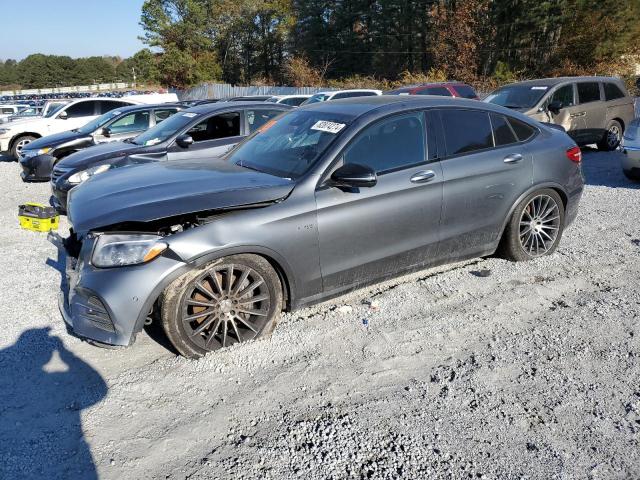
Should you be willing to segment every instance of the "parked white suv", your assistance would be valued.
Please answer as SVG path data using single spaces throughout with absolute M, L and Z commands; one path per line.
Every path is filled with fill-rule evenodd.
M 0 152 L 8 152 L 15 157 L 19 157 L 22 148 L 33 140 L 45 136 L 81 127 L 97 117 L 114 109 L 137 104 L 158 103 L 177 100 L 176 95 L 138 95 L 118 99 L 102 98 L 88 98 L 75 100 L 57 109 L 51 111 L 42 117 L 35 117 L 16 120 L 6 124 L 0 125 Z
M 382 95 L 382 90 L 364 89 L 350 89 L 348 90 L 341 90 L 324 92 L 320 92 L 313 95 L 301 105 L 303 105 L 340 99 L 367 96 L 375 96 Z
M 30 107 L 27 105 L 11 105 L 5 104 L 7 105 L 0 105 L 0 119 L 9 117 L 18 114 L 23 111 Z

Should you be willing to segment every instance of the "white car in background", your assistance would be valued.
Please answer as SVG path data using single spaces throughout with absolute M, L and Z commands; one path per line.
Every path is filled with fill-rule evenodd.
M 75 100 L 51 110 L 43 116 L 15 120 L 9 123 L 0 125 L 0 152 L 8 152 L 17 159 L 23 147 L 37 138 L 78 128 L 101 115 L 114 109 L 137 104 L 144 104 L 165 103 L 171 101 L 177 101 L 177 96 L 173 94 L 151 94 L 149 95 L 134 95 L 119 99 L 103 98 L 86 98 Z
M 16 115 L 29 108 L 29 105 L 14 104 L 8 104 L 4 105 L 0 105 L 0 119 L 7 118 Z
M 270 98 L 266 100 L 266 102 L 273 103 L 283 104 L 291 106 L 296 107 L 300 105 L 312 96 L 308 94 L 295 94 L 293 95 L 275 95 Z
M 304 105 L 333 100 L 348 98 L 368 96 L 375 96 L 382 95 L 382 91 L 373 89 L 350 89 L 348 90 L 343 90 L 320 92 L 313 95 L 301 104 Z

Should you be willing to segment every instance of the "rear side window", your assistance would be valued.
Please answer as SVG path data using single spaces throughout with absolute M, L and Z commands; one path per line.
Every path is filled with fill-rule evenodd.
M 240 135 L 240 112 L 229 112 L 211 117 L 197 124 L 186 133 L 191 136 L 195 142 L 199 142 L 236 136 Z
M 349 146 L 344 154 L 344 163 L 356 163 L 368 166 L 378 173 L 395 170 L 422 163 L 426 160 L 425 156 L 426 144 L 424 118 L 421 112 L 407 115 L 398 116 L 383 120 L 367 127 L 359 133 L 354 142 Z
M 535 132 L 534 128 L 521 121 L 514 118 L 510 117 L 509 122 L 515 133 L 519 141 L 525 141 L 529 139 L 534 136 Z
M 115 101 L 103 100 L 98 102 L 101 115 L 117 108 L 122 108 L 131 106 L 131 104 L 123 102 Z
M 517 143 L 518 139 L 504 116 L 502 115 L 492 113 L 490 116 L 493 130 L 495 145 L 496 147 Z
M 14 109 L 12 108 L 2 108 L 0 111 L 3 114 L 12 114 L 14 113 Z
M 604 83 L 605 100 L 608 101 L 619 99 L 625 97 L 625 95 L 619 87 L 613 83 Z
M 493 135 L 488 113 L 483 111 L 447 109 L 441 111 L 442 122 L 444 130 L 446 147 L 448 155 L 456 155 L 491 148 L 493 147 Z
M 599 83 L 595 82 L 583 82 L 577 84 L 578 89 L 578 93 L 579 103 L 582 104 L 588 103 L 600 100 L 600 90 Z
M 474 99 L 478 98 L 476 93 L 474 89 L 470 86 L 466 85 L 457 85 L 453 86 L 454 90 L 458 93 L 459 96 L 463 98 Z
M 422 89 L 416 92 L 417 95 L 427 95 L 448 96 L 452 96 L 452 94 L 446 88 L 442 87 L 427 87 L 429 88 Z
M 76 118 L 81 117 L 94 116 L 95 105 L 96 101 L 88 101 L 84 102 L 80 102 L 70 106 L 66 110 L 68 118 Z

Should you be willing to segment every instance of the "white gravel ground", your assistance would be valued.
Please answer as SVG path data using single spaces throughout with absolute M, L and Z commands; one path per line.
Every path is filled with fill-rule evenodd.
M 193 361 L 178 357 L 144 333 L 130 349 L 112 351 L 95 348 L 67 335 L 56 306 L 62 266 L 56 249 L 44 235 L 20 230 L 17 225 L 17 204 L 48 199 L 48 184 L 22 184 L 16 162 L 0 163 L 0 478 L 194 478 L 338 479 L 349 478 L 640 478 L 640 261 L 640 190 L 621 175 L 619 153 L 586 152 L 584 165 L 588 183 L 577 222 L 567 231 L 556 255 L 525 264 L 515 264 L 491 257 L 405 277 L 319 306 L 286 315 L 271 339 L 243 345 Z

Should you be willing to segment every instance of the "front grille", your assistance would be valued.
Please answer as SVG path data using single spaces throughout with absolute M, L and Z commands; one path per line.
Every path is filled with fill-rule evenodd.
M 72 170 L 72 169 L 68 168 L 64 168 L 58 165 L 56 165 L 53 169 L 52 173 L 51 174 L 51 182 L 54 183 L 61 177 Z

